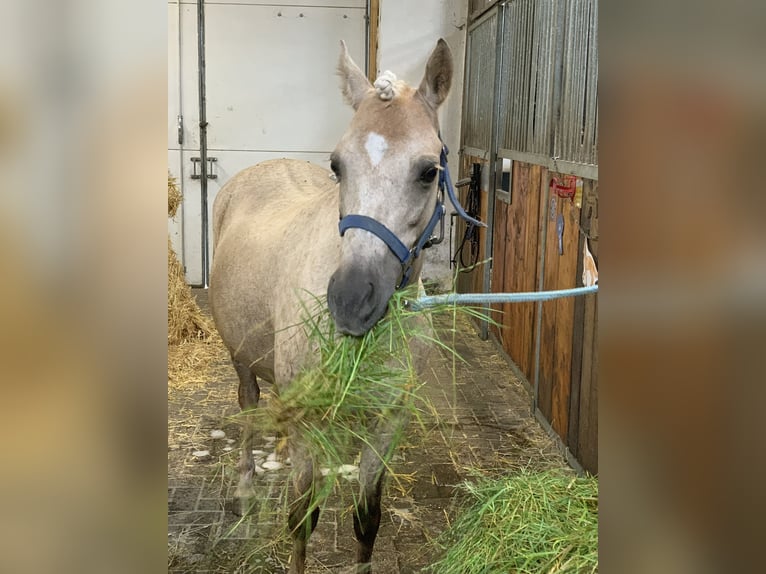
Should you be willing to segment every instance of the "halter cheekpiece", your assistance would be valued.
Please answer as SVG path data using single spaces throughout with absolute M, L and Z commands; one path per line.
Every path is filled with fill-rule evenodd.
M 450 200 L 457 212 L 467 223 L 482 227 L 487 225 L 468 215 L 458 201 L 451 179 L 447 163 L 448 148 L 442 143 L 438 186 L 439 192 L 434 211 L 428 223 L 418 239 L 410 249 L 387 227 L 373 218 L 363 215 L 353 214 L 342 217 L 339 223 L 339 232 L 342 237 L 348 229 L 356 228 L 365 230 L 375 235 L 385 243 L 389 249 L 398 259 L 402 267 L 402 277 L 396 288 L 401 289 L 407 285 L 410 279 L 414 261 L 420 256 L 422 250 L 442 242 L 444 237 L 444 216 L 446 211 L 443 201 L 445 190 Z M 440 223 L 440 232 L 438 236 L 433 235 L 435 228 Z

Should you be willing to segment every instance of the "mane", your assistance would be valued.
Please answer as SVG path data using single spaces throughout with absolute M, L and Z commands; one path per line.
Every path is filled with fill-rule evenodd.
M 380 74 L 373 84 L 378 98 L 383 101 L 391 101 L 396 95 L 401 93 L 407 86 L 405 82 L 397 80 L 397 78 L 395 74 L 388 69 Z

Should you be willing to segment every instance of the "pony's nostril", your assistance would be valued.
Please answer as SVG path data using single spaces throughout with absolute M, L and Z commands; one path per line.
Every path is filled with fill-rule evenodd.
M 366 303 L 370 301 L 370 300 L 374 298 L 375 291 L 375 287 L 373 283 L 369 282 L 368 281 L 366 293 L 365 294 L 363 300 Z

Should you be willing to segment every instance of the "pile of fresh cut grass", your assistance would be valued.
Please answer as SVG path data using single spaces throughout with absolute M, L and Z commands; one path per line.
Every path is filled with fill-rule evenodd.
M 315 364 L 298 374 L 288 387 L 271 397 L 267 406 L 253 413 L 261 428 L 278 429 L 284 436 L 291 435 L 305 447 L 326 478 L 314 493 L 314 506 L 319 504 L 332 490 L 341 468 L 353 462 L 362 446 L 369 445 L 396 481 L 396 475 L 387 465 L 400 442 L 409 421 L 424 424 L 424 415 L 434 413 L 433 408 L 420 391 L 422 385 L 417 372 L 427 361 L 428 354 L 437 347 L 453 352 L 436 338 L 431 321 L 431 314 L 442 311 L 476 313 L 472 309 L 451 307 L 427 311 L 413 310 L 407 302 L 417 295 L 415 288 L 396 292 L 390 300 L 388 312 L 369 332 L 359 338 L 338 334 L 324 299 L 316 298 L 312 309 L 304 308 L 304 328 L 317 360 Z M 387 432 L 387 440 L 380 441 L 381 430 Z
M 304 328 L 318 362 L 300 372 L 287 388 L 271 398 L 267 407 L 258 411 L 262 416 L 264 424 L 297 434 L 300 441 L 323 467 L 333 468 L 349 460 L 362 444 L 373 444 L 376 430 L 383 424 L 399 418 L 406 421 L 409 416 L 419 417 L 426 404 L 416 393 L 420 385 L 415 370 L 415 358 L 408 343 L 410 339 L 432 340 L 431 327 L 424 314 L 411 311 L 405 303 L 406 293 L 396 293 L 389 304 L 389 312 L 374 328 L 360 338 L 338 334 L 324 299 L 317 298 L 313 309 L 304 308 Z M 395 449 L 398 437 L 394 437 L 388 451 Z M 386 461 L 390 452 L 381 452 L 380 457 Z
M 561 470 L 530 471 L 522 470 L 512 475 L 498 478 L 481 477 L 474 482 L 466 482 L 461 486 L 466 496 L 457 518 L 439 540 L 441 547 L 446 550 L 441 559 L 429 569 L 435 574 L 579 574 L 598 572 L 598 479 L 593 477 L 579 477 Z

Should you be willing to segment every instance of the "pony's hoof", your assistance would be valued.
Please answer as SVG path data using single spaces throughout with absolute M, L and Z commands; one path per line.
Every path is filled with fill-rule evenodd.
M 236 497 L 231 501 L 230 508 L 233 515 L 240 517 L 244 517 L 251 513 L 256 502 L 255 497 L 246 497 L 242 498 Z

